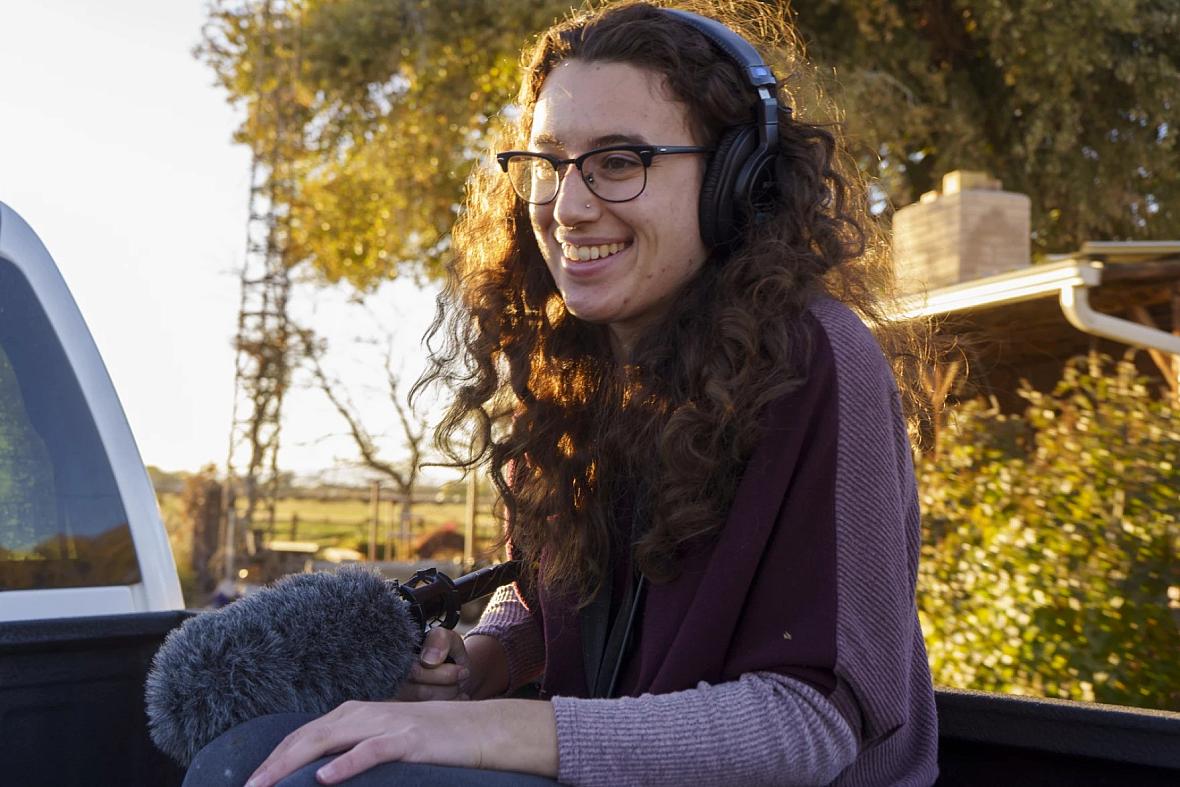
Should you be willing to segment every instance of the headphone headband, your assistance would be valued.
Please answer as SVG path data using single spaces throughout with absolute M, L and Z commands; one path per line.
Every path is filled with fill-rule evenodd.
M 663 13 L 691 27 L 704 36 L 729 60 L 737 66 L 756 95 L 752 122 L 742 122 L 723 130 L 703 176 L 699 202 L 699 220 L 702 239 L 709 248 L 733 247 L 749 224 L 761 222 L 770 215 L 769 204 L 779 198 L 781 190 L 776 173 L 776 155 L 779 148 L 779 112 L 789 113 L 789 108 L 779 106 L 777 99 L 777 80 L 754 46 L 717 20 L 677 9 L 661 9 Z
M 778 135 L 777 122 L 778 104 L 775 94 L 777 83 L 775 76 L 754 47 L 726 26 L 716 20 L 690 12 L 677 9 L 663 9 L 664 12 L 690 25 L 705 36 L 737 65 L 759 97 L 756 122 L 759 132 L 759 141 L 765 152 L 772 153 L 777 149 Z

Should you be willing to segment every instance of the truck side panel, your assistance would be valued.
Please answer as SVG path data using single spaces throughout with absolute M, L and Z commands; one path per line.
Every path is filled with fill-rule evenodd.
M 0 760 L 4 763 L 6 783 L 34 786 L 87 785 L 180 785 L 183 775 L 181 769 L 155 748 L 148 737 L 144 701 L 144 682 L 153 656 L 166 634 L 190 615 L 182 611 L 82 618 L 11 622 L 0 625 Z

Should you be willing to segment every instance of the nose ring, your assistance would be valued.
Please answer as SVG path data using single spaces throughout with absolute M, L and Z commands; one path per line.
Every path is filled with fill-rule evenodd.
M 587 202 L 585 206 L 587 210 L 592 208 L 592 203 L 588 202 Z

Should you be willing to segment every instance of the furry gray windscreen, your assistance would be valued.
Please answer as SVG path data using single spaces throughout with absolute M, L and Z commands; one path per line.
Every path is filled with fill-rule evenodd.
M 386 700 L 396 696 L 417 655 L 422 635 L 406 604 L 390 582 L 362 569 L 344 569 L 340 573 L 294 574 L 219 611 L 197 615 L 169 634 L 154 658 L 145 686 L 150 735 L 157 747 L 186 767 L 204 745 L 235 725 L 261 715 L 284 712 L 326 713 L 347 700 Z

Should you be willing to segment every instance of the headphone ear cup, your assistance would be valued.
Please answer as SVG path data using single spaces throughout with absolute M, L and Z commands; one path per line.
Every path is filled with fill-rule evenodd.
M 704 176 L 700 195 L 699 214 L 701 237 L 708 249 L 727 244 L 732 241 L 736 232 L 738 221 L 735 188 L 745 162 L 757 143 L 756 130 L 751 126 L 743 126 L 727 130 L 718 142 Z

